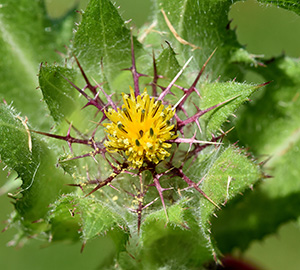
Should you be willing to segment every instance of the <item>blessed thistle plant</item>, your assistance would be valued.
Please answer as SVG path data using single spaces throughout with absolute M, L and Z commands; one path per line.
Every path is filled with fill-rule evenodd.
M 282 223 L 299 217 L 299 191 L 295 182 L 299 177 L 296 169 L 299 163 L 299 60 L 284 56 L 266 61 L 251 54 L 238 42 L 234 31 L 230 30 L 228 16 L 233 1 L 163 0 L 153 1 L 154 18 L 150 26 L 141 29 L 137 37 L 133 36 L 110 0 L 91 0 L 72 38 L 73 18 L 70 14 L 55 24 L 47 18 L 45 7 L 38 1 L 23 0 L 20 5 L 10 1 L 0 7 L 2 29 L 0 52 L 3 59 L 0 71 L 5 79 L 0 81 L 1 99 L 8 101 L 0 104 L 0 142 L 1 166 L 12 173 L 7 180 L 14 209 L 4 230 L 14 226 L 19 230 L 10 245 L 20 245 L 29 239 L 35 238 L 50 242 L 70 240 L 83 243 L 100 236 L 103 241 L 110 241 L 115 245 L 98 244 L 96 256 L 112 247 L 100 269 L 210 269 L 226 254 L 237 248 L 243 251 L 255 240 L 275 232 Z M 279 1 L 276 5 L 300 13 L 298 1 Z M 245 76 L 249 70 L 263 77 L 261 81 L 246 83 Z M 73 41 L 63 62 L 52 48 L 64 51 L 63 46 Z M 253 102 L 247 103 L 254 91 L 272 81 Z M 262 166 L 270 167 L 273 179 L 258 180 L 268 177 Z M 246 144 L 257 157 L 263 157 L 259 162 L 243 148 Z M 22 179 L 21 187 L 14 193 L 15 177 Z M 45 102 L 41 102 L 35 89 L 38 83 Z M 37 82 L 35 68 L 41 63 Z M 244 110 L 235 112 L 245 102 Z M 89 249 L 83 256 L 93 256 Z M 0 195 L 5 193 L 6 186 L 0 189 Z M 266 155 L 272 157 L 265 165 Z M 52 117 L 44 116 L 47 110 Z M 277 211 L 288 208 L 292 211 Z
M 67 78 L 64 78 L 88 101 L 84 107 L 95 106 L 103 115 L 92 135 L 90 139 L 75 138 L 71 136 L 72 124 L 70 125 L 67 135 L 63 136 L 35 131 L 40 134 L 66 141 L 72 153 L 72 143 L 90 146 L 93 151 L 64 161 L 88 157 L 95 158 L 99 154 L 110 165 L 112 172 L 110 176 L 103 180 L 92 180 L 79 184 L 68 184 L 72 186 L 77 186 L 83 189 L 87 185 L 96 185 L 86 196 L 90 195 L 106 185 L 119 191 L 112 183 L 120 174 L 128 174 L 132 177 L 140 179 L 140 189 L 136 195 L 124 190 L 138 202 L 138 208 L 129 210 L 138 214 L 138 231 L 140 231 L 142 216 L 142 211 L 157 200 L 144 203 L 144 198 L 150 186 L 155 186 L 161 201 L 167 221 L 169 220 L 164 198 L 163 191 L 173 189 L 173 187 L 163 188 L 160 183 L 160 177 L 169 176 L 171 186 L 173 177 L 179 177 L 189 185 L 185 189 L 194 188 L 211 203 L 217 208 L 221 208 L 203 192 L 199 186 L 204 178 L 197 183 L 193 182 L 183 171 L 184 164 L 188 158 L 196 159 L 201 151 L 212 144 L 218 147 L 224 134 L 217 136 L 212 135 L 211 141 L 201 141 L 196 139 L 196 131 L 192 138 L 186 138 L 184 130 L 187 125 L 196 124 L 200 131 L 199 118 L 206 113 L 229 102 L 236 97 L 202 110 L 197 107 L 197 112 L 189 117 L 184 108 L 185 103 L 194 91 L 201 98 L 196 86 L 215 50 L 205 63 L 190 87 L 186 88 L 176 85 L 176 81 L 190 62 L 191 57 L 167 87 L 159 86 L 158 79 L 163 77 L 157 73 L 156 62 L 153 56 L 154 78 L 150 85 L 152 85 L 152 96 L 149 95 L 146 88 L 140 92 L 139 77 L 145 75 L 138 72 L 136 68 L 133 41 L 131 37 L 131 53 L 132 65 L 128 70 L 132 71 L 134 89 L 129 86 L 130 90 L 129 94 L 122 93 L 122 106 L 120 100 L 114 102 L 111 95 L 107 94 L 102 87 L 103 83 L 92 85 L 75 55 L 74 57 L 86 84 L 83 88 L 77 86 Z M 171 104 L 164 98 L 169 94 L 173 93 L 169 90 L 174 86 L 182 90 L 182 95 L 176 104 Z M 173 161 L 176 157 L 180 144 L 189 144 L 188 152 L 180 154 L 185 157 L 179 166 L 174 165 Z M 145 171 L 150 171 L 153 183 L 145 186 L 143 176 Z M 98 142 L 94 138 L 99 128 L 104 128 L 106 136 Z M 185 119 L 181 119 L 178 114 L 180 111 L 184 113 Z M 102 91 L 107 101 L 102 100 L 99 96 Z M 163 89 L 158 96 L 157 87 Z M 163 162 L 163 169 L 156 169 Z M 90 89 L 90 94 L 86 94 L 86 89 Z

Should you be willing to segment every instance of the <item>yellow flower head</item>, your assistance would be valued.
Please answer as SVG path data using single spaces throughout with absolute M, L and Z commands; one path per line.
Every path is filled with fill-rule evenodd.
M 124 151 L 132 168 L 139 168 L 143 165 L 144 161 L 152 162 L 156 164 L 170 155 L 166 148 L 170 148 L 172 144 L 165 142 L 168 140 L 174 139 L 178 136 L 176 136 L 170 121 L 176 112 L 170 107 L 172 106 L 165 107 L 160 100 L 151 99 L 147 93 L 146 88 L 143 94 L 136 97 L 135 96 L 132 88 L 130 88 L 130 96 L 126 94 L 122 93 L 124 103 L 121 109 L 119 107 L 116 111 L 110 107 L 105 114 L 111 122 L 105 124 L 108 139 L 104 144 L 108 151 L 112 152 L 119 151 Z

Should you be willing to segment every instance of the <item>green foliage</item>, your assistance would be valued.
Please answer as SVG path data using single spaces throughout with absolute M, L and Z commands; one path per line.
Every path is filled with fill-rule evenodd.
M 184 265 L 187 267 L 192 267 L 195 265 L 199 265 L 203 262 L 211 259 L 211 251 L 204 244 L 209 244 L 208 240 L 195 219 L 190 207 L 190 203 L 185 200 L 181 200 L 176 204 L 168 208 L 169 221 L 167 224 L 164 212 L 161 210 L 148 215 L 144 221 L 142 227 L 142 235 L 143 247 L 141 252 L 140 259 L 145 258 L 142 262 L 145 269 L 157 269 L 160 267 L 171 267 L 175 268 L 180 265 Z M 178 248 L 178 245 L 185 248 L 185 250 Z
M 12 169 L 18 173 L 23 182 L 20 190 L 15 196 L 16 201 L 15 204 L 17 214 L 14 218 L 14 223 L 18 224 L 19 222 L 27 229 L 21 233 L 25 235 L 33 235 L 47 228 L 43 221 L 48 211 L 47 206 L 63 193 L 71 190 L 63 184 L 71 181 L 70 177 L 65 176 L 62 171 L 57 169 L 55 165 L 56 161 L 54 153 L 48 149 L 47 145 L 33 134 L 30 135 L 27 124 L 18 116 L 12 108 L 2 104 L 0 107 L 1 117 L 0 125 L 1 145 L 1 160 Z M 35 223 L 37 221 L 41 222 Z
M 72 240 L 79 241 L 79 230 L 82 230 L 82 239 L 84 242 L 97 236 L 103 235 L 108 233 L 115 241 L 118 252 L 124 250 L 128 237 L 127 229 L 123 219 L 113 210 L 112 210 L 106 205 L 96 199 L 90 198 L 82 199 L 82 196 L 74 195 L 67 195 L 55 202 L 51 207 L 52 208 L 50 217 L 51 231 L 54 240 L 64 240 L 69 238 Z M 70 219 L 70 213 L 73 218 Z
M 38 0 L 30 1 L 24 0 L 17 2 L 11 0 L 7 0 L 1 7 L 1 15 L 0 22 L 1 26 L 0 43 L 0 52 L 1 56 L 0 71 L 2 78 L 0 82 L 0 92 L 1 100 L 4 98 L 9 104 L 13 102 L 15 106 L 30 118 L 30 122 L 35 125 L 43 125 L 49 127 L 49 120 L 46 116 L 46 108 L 44 103 L 40 102 L 42 92 L 35 90 L 38 85 L 37 79 L 38 65 L 43 61 L 47 61 L 52 62 L 61 58 L 54 50 L 63 50 L 63 45 L 66 44 L 71 37 L 71 30 L 73 26 L 74 15 L 70 15 L 59 21 L 51 21 L 47 16 L 43 0 Z M 41 112 L 37 115 L 32 108 L 32 106 Z
M 109 0 L 100 1 L 96 0 L 91 0 L 86 10 L 82 15 L 82 20 L 75 34 L 73 44 L 73 52 L 79 59 L 87 73 L 93 76 L 101 74 L 101 62 L 103 62 L 104 69 L 103 70 L 107 78 L 110 85 L 116 80 L 121 69 L 130 67 L 131 60 L 130 53 L 130 30 L 126 27 L 125 23 L 119 15 L 117 10 Z M 136 43 L 135 50 L 137 54 L 141 46 Z
M 157 70 L 158 74 L 163 74 L 163 76 L 170 80 L 176 76 L 176 74 L 180 71 L 181 67 L 178 62 L 176 58 L 176 54 L 172 48 L 173 47 L 169 46 L 163 50 L 159 56 L 157 60 Z
M 221 126 L 225 122 L 229 115 L 233 114 L 241 104 L 248 100 L 251 95 L 258 89 L 258 86 L 253 86 L 246 84 L 237 83 L 231 82 L 233 83 L 228 82 L 224 83 L 217 82 L 208 84 L 202 86 L 201 91 L 202 98 L 200 102 L 200 108 L 205 109 L 220 103 L 228 101 L 225 106 L 221 107 L 206 114 L 202 118 L 203 122 L 205 120 L 207 132 L 212 133 L 217 131 Z M 218 95 L 215 95 L 217 91 Z
M 266 87 L 264 92 L 253 103 L 249 103 L 240 114 L 236 124 L 238 136 L 245 146 L 249 147 L 257 155 L 262 155 L 265 159 L 269 159 L 265 166 L 265 172 L 273 177 L 267 181 L 263 181 L 256 189 L 256 193 L 251 193 L 246 195 L 244 200 L 237 203 L 237 206 L 233 205 L 229 205 L 215 225 L 216 239 L 220 238 L 222 243 L 226 239 L 232 239 L 230 244 L 223 248 L 225 252 L 230 250 L 237 245 L 245 249 L 251 241 L 255 238 L 261 239 L 267 233 L 272 233 L 276 231 L 279 225 L 290 220 L 295 220 L 299 215 L 298 207 L 299 203 L 300 171 L 296 168 L 299 161 L 299 126 L 300 120 L 297 111 L 299 107 L 299 60 L 293 59 L 286 57 L 282 57 L 270 63 L 267 68 L 259 68 L 259 72 L 267 80 L 272 78 L 274 81 Z M 228 223 L 224 228 L 223 214 L 224 214 Z M 235 209 L 239 209 L 238 215 L 236 215 Z M 264 205 L 264 207 L 259 207 L 259 205 Z M 231 218 L 227 219 L 228 214 Z M 239 224 L 238 228 L 235 224 Z M 251 227 L 247 226 L 251 223 Z
M 299 14 L 300 10 L 300 6 L 299 1 L 295 0 L 283 1 L 265 0 L 260 0 L 258 1 L 267 4 L 274 4 L 278 6 L 276 7 L 281 7 L 294 12 L 298 14 Z
M 101 266 L 111 269 L 115 264 L 121 269 L 205 269 L 205 265 L 219 260 L 221 252 L 231 252 L 234 248 L 245 249 L 251 242 L 275 231 L 284 222 L 299 218 L 300 178 L 298 167 L 300 143 L 299 138 L 299 113 L 300 61 L 283 56 L 261 64 L 238 43 L 234 32 L 228 26 L 228 14 L 232 1 L 204 1 L 196 0 L 154 1 L 154 13 L 155 31 L 150 31 L 145 39 L 138 41 L 109 0 L 91 0 L 74 34 L 68 56 L 60 63 L 40 65 L 38 80 L 36 74 L 40 62 L 60 61 L 53 49 L 60 50 L 70 37 L 75 16 L 69 15 L 55 22 L 48 18 L 42 1 L 22 1 L 18 5 L 9 0 L 0 10 L 0 54 L 2 58 L 0 72 L 6 78 L 0 82 L 1 98 L 13 103 L 22 116 L 6 104 L 0 104 L 0 149 L 1 161 L 17 174 L 22 181 L 20 189 L 13 195 L 15 208 L 8 226 L 18 226 L 18 241 L 34 237 L 55 241 L 83 242 L 83 246 L 93 238 L 109 237 L 115 245 L 115 261 L 109 260 Z M 93 85 L 103 83 L 103 92 L 97 88 L 91 100 L 107 100 L 109 106 L 114 100 L 119 107 L 120 94 L 129 92 L 129 86 L 134 86 L 130 72 L 122 70 L 132 68 L 132 43 L 138 71 L 150 76 L 140 81 L 140 88 L 156 89 L 158 96 L 179 72 L 184 72 L 171 89 L 175 96 L 167 95 L 165 102 L 179 105 L 178 122 L 183 121 L 185 113 L 192 118 L 203 110 L 207 112 L 179 129 L 179 148 L 173 146 L 174 156 L 153 169 L 150 165 L 142 174 L 130 169 L 122 156 L 112 156 L 102 151 L 104 135 L 101 119 L 105 116 L 102 106 L 97 112 L 81 94 L 89 94 L 82 70 Z M 193 93 L 181 107 L 180 99 L 185 95 L 214 49 L 216 49 L 196 87 L 200 94 Z M 267 81 L 274 81 L 264 87 L 243 81 L 247 70 L 260 74 Z M 295 1 L 275 1 L 280 6 L 299 13 L 299 4 Z M 271 157 L 265 165 L 261 165 L 244 150 L 245 145 L 256 155 Z M 58 135 L 42 137 L 31 130 L 48 130 L 53 122 Z M 211 140 L 212 144 L 185 143 L 194 134 L 196 140 Z M 154 176 L 160 173 L 163 192 L 155 188 Z M 55 138 L 64 140 L 71 144 L 83 144 L 70 150 Z M 159 55 L 155 60 L 157 72 L 153 71 L 152 55 Z M 66 130 L 72 122 L 71 134 L 76 133 L 80 139 L 76 139 Z M 229 124 L 224 123 L 237 112 L 238 117 Z M 101 188 L 88 196 L 86 194 L 103 184 Z M 162 41 L 167 39 L 167 46 L 161 50 Z M 188 67 L 182 69 L 188 59 L 192 59 Z M 155 201 L 163 193 L 164 202 Z M 113 162 L 119 162 L 121 166 L 109 166 Z M 254 101 L 246 103 L 253 94 Z M 82 68 L 74 60 L 73 55 L 77 58 Z M 234 125 L 235 131 L 226 133 Z M 35 90 L 38 82 L 41 91 Z M 81 154 L 87 157 L 77 159 Z M 46 117 L 48 112 L 53 119 Z M 135 208 L 142 205 L 148 208 Z M 238 139 L 240 144 L 233 145 Z
M 236 40 L 235 33 L 227 27 L 228 23 L 228 12 L 232 2 L 230 1 L 184 1 L 180 0 L 172 1 L 162 1 L 156 1 L 158 26 L 161 31 L 165 31 L 168 40 L 175 49 L 181 59 L 186 61 L 191 55 L 191 50 L 194 49 L 193 54 L 192 66 L 194 70 L 200 70 L 203 64 L 208 58 L 212 51 L 217 48 L 216 55 L 211 59 L 208 70 L 214 79 L 220 76 L 224 76 L 224 79 L 231 79 L 236 76 L 240 75 L 239 67 L 231 64 L 230 69 L 227 65 L 229 59 L 240 47 Z M 180 37 L 191 44 L 186 45 L 176 39 L 170 30 L 162 13 L 161 10 L 165 12 L 170 22 Z M 205 15 L 209 12 L 209 16 Z
M 76 108 L 76 93 L 71 85 L 67 81 L 65 78 L 69 79 L 70 81 L 74 81 L 75 77 L 74 70 L 65 68 L 52 66 L 41 66 L 39 74 L 39 84 L 42 90 L 44 99 L 53 118 L 56 122 L 60 122 L 69 117 L 69 116 Z

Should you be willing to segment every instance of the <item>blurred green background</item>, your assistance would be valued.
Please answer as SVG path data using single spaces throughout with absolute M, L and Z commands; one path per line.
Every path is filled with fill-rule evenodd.
M 245 45 L 249 52 L 269 58 L 280 55 L 284 53 L 291 57 L 300 57 L 300 16 L 276 7 L 267 7 L 252 0 L 243 2 L 239 2 L 232 6 L 229 16 L 232 20 L 231 27 L 236 29 L 239 41 L 243 45 Z M 0 234 L 0 264 L 2 270 L 29 269 L 33 270 L 48 269 L 101 269 L 101 263 L 112 259 L 114 252 L 114 246 L 108 238 L 96 239 L 88 243 L 83 253 L 80 254 L 81 244 L 60 243 L 52 245 L 37 240 L 33 240 L 22 248 L 18 249 L 6 246 L 13 238 L 14 228 Z M 284 269 L 295 270 L 300 268 L 300 221 L 289 223 L 281 226 L 276 234 L 267 237 L 260 241 L 254 241 L 245 254 L 246 258 L 266 270 L 280 270 Z M 124 20 L 132 19 L 132 24 L 140 26 L 151 19 L 151 0 L 117 0 L 116 3 Z M 88 1 L 84 0 L 79 1 L 73 0 L 46 0 L 50 16 L 54 18 L 59 17 L 78 3 L 77 9 L 84 8 Z M 1 196 L 2 189 L 0 188 L 0 203 L 1 207 L 0 221 L 6 220 L 13 209 L 11 201 L 5 194 Z M 0 170 L 0 176 L 1 182 L 0 187 L 5 183 L 7 171 Z M 260 79 L 249 75 L 249 79 L 253 81 Z M 5 229 L 5 224 L 1 224 L 0 230 Z M 106 248 L 102 249 L 104 241 Z M 285 209 L 278 209 L 279 212 Z

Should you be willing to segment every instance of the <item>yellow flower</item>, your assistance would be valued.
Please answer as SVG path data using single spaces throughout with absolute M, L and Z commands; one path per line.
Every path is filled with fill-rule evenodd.
M 145 89 L 144 93 L 135 97 L 132 87 L 130 90 L 130 96 L 126 94 L 122 93 L 124 105 L 116 111 L 110 107 L 105 113 L 111 123 L 105 123 L 104 126 L 106 127 L 107 139 L 104 144 L 108 151 L 113 152 L 120 151 L 124 151 L 132 168 L 139 168 L 143 166 L 144 162 L 149 162 L 157 164 L 158 162 L 163 160 L 171 154 L 166 149 L 171 147 L 171 144 L 166 142 L 166 141 L 177 138 L 173 130 L 174 126 L 170 121 L 175 114 L 175 110 L 172 110 L 171 106 L 165 107 L 160 100 L 151 99 Z

